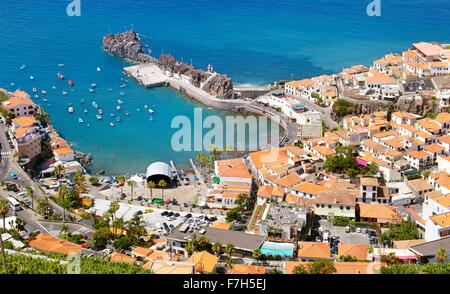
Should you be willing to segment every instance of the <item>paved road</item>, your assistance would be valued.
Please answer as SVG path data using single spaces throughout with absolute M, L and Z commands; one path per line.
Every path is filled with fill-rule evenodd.
M 1 157 L 0 168 L 0 181 L 4 181 L 6 177 L 8 174 L 10 166 L 10 157 L 12 152 L 11 152 L 8 140 L 5 134 L 5 132 L 6 128 L 5 128 L 4 124 L 0 123 L 0 142 L 1 146 L 0 150 L 1 154 L 0 159 Z

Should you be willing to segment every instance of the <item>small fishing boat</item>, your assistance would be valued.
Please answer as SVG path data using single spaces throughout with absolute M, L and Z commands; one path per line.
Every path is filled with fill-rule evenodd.
M 109 125 L 112 127 L 114 127 L 114 123 L 110 122 Z
M 26 67 L 26 66 L 24 63 L 20 68 L 20 70 L 24 70 Z
M 69 80 L 68 83 L 68 85 L 73 86 L 74 86 L 74 85 L 73 81 Z
M 73 107 L 69 107 L 68 110 L 69 113 L 73 113 L 74 112 L 74 108 Z
M 116 117 L 115 121 L 116 119 L 116 122 L 120 122 L 121 121 L 120 117 Z
M 88 110 L 84 109 L 84 113 L 87 114 L 88 112 Z
M 100 115 L 96 115 L 97 120 L 101 120 L 102 118 L 102 116 Z
M 155 112 L 151 109 L 148 109 L 148 111 L 151 115 L 152 114 Z
M 145 107 L 143 108 L 148 109 L 148 106 L 146 105 L 143 106 Z
M 43 100 L 44 102 L 48 102 L 48 99 L 44 98 Z
M 82 118 L 80 118 L 78 119 L 79 123 L 83 123 L 84 122 Z
M 62 64 L 58 64 L 58 67 L 64 67 L 66 65 Z
M 30 80 L 34 80 L 35 79 L 34 76 L 30 76 L 30 78 L 29 76 Z
M 57 77 L 61 80 L 65 79 L 65 76 L 63 75 L 59 72 L 57 73 Z
M 112 88 L 108 88 L 108 91 L 112 91 L 113 89 Z
M 11 87 L 15 87 L 15 83 L 11 82 L 10 85 Z
M 94 83 L 90 84 L 91 87 L 94 88 L 97 86 L 96 83 Z
M 90 124 L 87 124 L 87 127 L 90 127 Z
M 126 86 L 126 84 L 122 84 L 121 86 L 120 84 L 120 88 L 125 88 Z
M 92 102 L 92 106 L 97 109 L 99 107 L 97 103 L 96 102 Z
M 81 104 L 85 103 L 85 100 L 82 98 L 80 101 Z
M 69 93 L 65 91 L 64 92 L 63 90 L 62 95 L 67 95 Z
M 99 109 L 98 112 L 98 114 L 101 114 L 99 115 L 103 114 L 103 110 Z
M 44 90 L 43 89 L 41 93 L 45 95 L 48 93 Z
M 150 116 L 149 120 L 152 121 L 154 120 L 152 116 Z
M 120 95 L 123 96 L 126 94 L 124 92 L 120 92 Z
M 136 112 L 140 112 L 141 111 L 140 108 L 135 109 L 138 111 Z
M 97 72 L 100 72 L 102 70 L 100 69 L 102 68 L 98 67 L 96 68 Z
M 58 88 L 56 86 L 52 86 L 52 89 L 55 90 Z
M 128 116 L 131 114 L 129 112 L 125 112 L 125 115 Z
M 35 93 L 38 91 L 36 90 L 38 89 L 34 88 L 31 90 Z
M 39 98 L 39 95 L 37 95 L 33 96 L 37 99 Z
M 123 101 L 119 99 L 117 101 L 118 104 L 123 104 Z
M 119 110 L 122 108 L 120 106 L 116 106 L 116 110 L 120 111 Z
M 158 106 L 156 105 L 152 105 L 152 107 L 156 108 Z
M 71 92 L 75 92 L 77 90 L 71 89 L 70 90 Z
M 89 92 L 93 93 L 94 91 L 95 93 L 95 90 L 91 88 L 89 88 Z

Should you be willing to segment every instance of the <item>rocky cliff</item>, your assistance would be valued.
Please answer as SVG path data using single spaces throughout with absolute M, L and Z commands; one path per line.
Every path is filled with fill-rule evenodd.
M 115 56 L 122 58 L 127 59 L 134 62 L 141 63 L 157 62 L 158 60 L 149 55 L 144 53 L 142 46 L 141 41 L 137 33 L 132 30 L 130 30 L 119 34 L 112 34 L 108 35 L 103 38 L 103 49 L 109 53 Z
M 232 80 L 227 75 L 221 74 L 217 74 L 213 75 L 213 73 L 197 69 L 190 65 L 176 60 L 173 56 L 166 54 L 162 54 L 159 59 L 161 68 L 174 74 L 180 74 L 188 77 L 191 84 L 201 89 L 214 96 L 222 96 L 225 98 L 232 98 L 233 91 L 233 87 Z

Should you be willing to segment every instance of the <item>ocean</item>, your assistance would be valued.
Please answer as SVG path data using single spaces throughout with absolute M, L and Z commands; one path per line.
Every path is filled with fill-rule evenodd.
M 192 119 L 196 107 L 202 108 L 203 114 L 224 117 L 227 113 L 206 108 L 170 89 L 144 89 L 130 79 L 125 88 L 120 88 L 122 78 L 126 78 L 121 69 L 126 63 L 102 51 L 102 37 L 109 33 L 118 33 L 132 28 L 138 32 L 154 57 L 166 52 L 203 70 L 210 63 L 219 72 L 228 74 L 237 85 L 263 85 L 276 80 L 301 78 L 338 72 L 349 65 L 368 64 L 387 53 L 405 51 L 413 42 L 426 41 L 450 42 L 450 0 L 381 0 L 381 16 L 369 17 L 365 11 L 370 0 L 319 0 L 313 1 L 295 0 L 235 0 L 219 1 L 197 0 L 184 1 L 142 0 L 80 0 L 81 16 L 68 16 L 65 11 L 70 0 L 44 0 L 38 1 L 0 0 L 0 87 L 10 90 L 20 88 L 29 92 L 34 87 L 49 92 L 35 100 L 51 115 L 54 125 L 76 150 L 93 154 L 95 163 L 91 168 L 93 172 L 102 169 L 113 175 L 124 173 L 143 172 L 150 162 L 174 160 L 177 165 L 186 166 L 188 158 L 195 157 L 196 152 L 174 152 L 171 147 L 171 138 L 175 130 L 169 126 L 174 116 L 184 115 Z M 104 111 L 102 122 L 95 120 L 94 110 L 89 104 L 95 100 Z M 55 73 L 59 71 L 76 84 L 71 92 L 66 81 L 58 80 Z M 109 112 L 120 116 L 122 120 L 109 127 Z M 145 103 L 155 110 L 152 122 L 143 108 Z M 116 111 L 117 99 L 125 101 L 120 112 Z M 97 83 L 94 94 L 88 91 L 90 83 Z M 70 102 L 75 109 L 74 115 L 66 112 Z M 27 66 L 25 70 L 18 70 L 23 63 Z M 79 104 L 82 97 L 89 103 Z M 78 117 L 83 118 L 84 124 L 78 123 Z M 67 91 L 69 95 L 63 96 L 61 91 Z M 65 64 L 64 68 L 57 67 L 61 63 Z M 131 116 L 123 115 L 128 110 Z M 95 70 L 101 66 L 101 73 Z M 36 80 L 29 80 L 31 74 Z M 81 112 L 86 108 L 89 114 Z

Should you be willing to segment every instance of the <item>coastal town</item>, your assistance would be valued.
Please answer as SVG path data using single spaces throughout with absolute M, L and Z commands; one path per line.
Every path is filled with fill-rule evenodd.
M 233 145 L 212 146 L 189 160 L 190 169 L 178 169 L 173 162 L 149 162 L 146 170 L 126 175 L 90 174 L 87 156 L 73 149 L 68 141 L 60 135 L 42 106 L 35 103 L 28 91 L 0 89 L 1 119 L 0 146 L 1 150 L 0 197 L 2 264 L 0 271 L 16 273 L 24 263 L 37 273 L 66 273 L 68 256 L 80 255 L 81 263 L 78 273 L 183 274 L 381 274 L 425 273 L 437 274 L 450 272 L 450 51 L 450 44 L 419 42 L 399 53 L 389 53 L 367 65 L 352 65 L 338 73 L 297 80 L 279 81 L 265 87 L 235 87 L 227 76 L 215 72 L 211 65 L 204 72 L 164 54 L 159 60 L 145 55 L 139 45 L 135 52 L 125 52 L 114 40 L 137 37 L 134 33 L 127 32 L 120 36 L 112 35 L 104 39 L 104 49 L 112 55 L 134 61 L 135 65 L 123 68 L 125 73 L 147 88 L 169 86 L 210 107 L 255 113 L 277 121 L 284 130 L 281 141 L 256 151 L 236 152 Z

